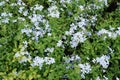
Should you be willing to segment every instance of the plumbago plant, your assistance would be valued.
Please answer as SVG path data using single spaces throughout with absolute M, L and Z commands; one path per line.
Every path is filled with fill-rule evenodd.
M 83 79 L 88 80 L 119 80 L 120 76 L 120 18 L 120 9 L 119 5 L 115 11 L 111 12 L 104 12 L 105 7 L 108 7 L 110 1 L 104 0 L 9 0 L 1 0 L 0 3 L 0 80 L 79 80 Z

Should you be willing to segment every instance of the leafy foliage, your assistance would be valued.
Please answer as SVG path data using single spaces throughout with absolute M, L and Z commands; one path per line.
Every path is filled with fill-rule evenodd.
M 110 12 L 103 12 L 106 6 L 104 0 L 39 0 L 10 0 L 12 1 L 6 0 L 2 0 L 4 1 L 0 1 L 0 57 L 0 80 L 40 80 L 83 80 L 81 79 L 90 80 L 88 79 L 98 80 L 102 79 L 107 80 L 119 80 L 120 76 L 120 45 L 119 47 L 120 41 L 120 7 L 118 6 L 114 11 Z M 111 3 L 111 0 L 107 1 Z

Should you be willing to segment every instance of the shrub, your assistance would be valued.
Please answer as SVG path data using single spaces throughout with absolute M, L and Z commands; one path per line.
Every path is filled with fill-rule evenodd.
M 0 2 L 0 42 L 0 79 L 3 80 L 32 80 L 79 80 L 83 79 L 87 80 L 91 79 L 92 80 L 98 80 L 102 79 L 107 80 L 112 80 L 114 79 L 119 80 L 120 76 L 120 45 L 119 47 L 120 41 L 120 22 L 119 24 L 120 18 L 120 10 L 119 5 L 114 11 L 108 12 L 103 11 L 109 6 L 105 0 L 93 0 L 95 1 L 89 0 L 39 0 L 14 0 L 10 1 L 8 0 L 4 0 Z

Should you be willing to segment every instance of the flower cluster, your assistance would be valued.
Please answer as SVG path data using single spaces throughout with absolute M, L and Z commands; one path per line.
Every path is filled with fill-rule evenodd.
M 63 59 L 65 60 L 65 64 L 66 63 L 74 62 L 74 61 L 78 62 L 82 59 L 77 55 L 73 55 L 69 58 L 67 58 L 63 57 Z
M 28 36 L 33 38 L 31 39 L 37 41 L 40 39 L 38 38 L 45 37 L 43 36 L 47 33 L 52 34 L 50 33 L 51 29 L 49 26 L 49 21 L 45 19 L 44 20 L 44 15 L 37 14 L 35 13 L 37 10 L 42 11 L 43 7 L 44 6 L 39 5 L 35 5 L 35 7 L 31 7 L 31 10 L 33 10 L 33 14 L 29 16 L 28 17 L 32 23 L 33 25 L 33 27 L 29 28 L 30 25 L 28 25 L 26 26 L 25 24 L 25 28 L 21 30 L 21 32 L 26 34 Z
M 111 38 L 115 38 L 120 35 L 120 27 L 118 27 L 118 28 L 115 32 L 115 28 L 110 27 L 110 30 L 102 29 L 97 32 L 97 35 L 100 36 L 106 34 L 108 36 L 104 36 L 104 41 L 107 37 Z
M 60 3 L 69 3 L 73 0 L 60 0 Z
M 67 64 L 66 69 L 74 69 L 75 65 L 74 67 L 74 63 L 78 63 L 82 60 L 81 59 L 78 55 L 73 55 L 67 58 L 65 57 L 63 57 L 64 61 L 64 64 Z
M 74 34 L 73 33 L 73 37 L 71 37 L 71 39 L 70 43 L 72 48 L 77 47 L 79 43 L 83 43 L 86 39 L 86 37 L 85 37 L 83 32 L 78 32 Z
M 103 80 L 110 80 L 105 76 L 103 76 Z M 97 80 L 101 80 L 101 78 L 99 76 L 95 79 Z M 117 79 L 117 78 L 116 77 L 116 79 Z
M 51 48 L 47 48 L 43 51 L 47 53 L 47 55 L 50 55 L 48 54 L 53 53 L 54 49 L 53 47 Z
M 88 38 L 86 37 L 90 37 L 91 36 L 91 32 L 87 31 L 86 27 L 90 24 L 87 23 L 91 22 L 92 25 L 96 25 L 93 23 L 95 23 L 97 19 L 96 16 L 97 15 L 93 16 L 90 17 L 92 17 L 91 20 L 89 20 L 85 18 L 78 16 L 78 18 L 75 17 L 74 20 L 75 18 L 76 23 L 74 23 L 70 24 L 70 28 L 68 32 L 67 30 L 65 33 L 66 36 L 69 36 L 70 34 L 71 38 L 70 44 L 72 48 L 76 48 L 77 47 L 79 43 L 84 43 L 84 41 Z M 80 15 L 83 16 L 83 14 Z M 80 20 L 79 22 L 77 21 Z M 88 14 L 87 16 L 89 16 Z
M 28 11 L 27 9 L 26 11 L 24 6 L 21 6 L 18 11 L 19 13 L 25 15 L 23 16 L 27 16 L 28 15 Z
M 9 23 L 11 16 L 12 18 L 12 13 L 8 13 L 5 12 L 1 13 L 0 17 L 1 21 L 1 22 L 7 24 L 5 23 Z
M 22 47 L 20 51 L 15 53 L 14 57 L 15 55 L 15 59 L 16 58 L 20 60 L 18 61 L 21 63 L 28 62 L 32 62 L 31 66 L 35 67 L 33 66 L 39 66 L 40 70 L 42 67 L 43 63 L 46 63 L 46 66 L 48 64 L 49 65 L 55 63 L 55 62 L 54 58 L 50 57 L 45 57 L 45 58 L 37 56 L 36 57 L 32 59 L 32 57 L 28 51 L 26 51 L 27 46 L 28 48 L 28 43 L 29 42 L 25 41 L 23 43 L 24 46 L 20 46 Z M 48 51 L 52 53 L 54 50 L 54 48 L 48 48 L 44 51 Z M 19 59 L 19 58 L 20 58 L 21 59 Z
M 34 12 L 32 13 L 36 13 L 36 11 L 42 11 L 44 7 L 41 5 L 37 4 L 33 6 L 33 8 L 32 6 L 30 10 Z
M 44 63 L 49 65 L 55 63 L 55 59 L 50 57 L 40 58 L 42 57 L 36 56 L 33 60 L 33 63 L 30 65 L 34 67 L 34 66 L 38 66 L 40 70 L 42 68 L 43 64 Z
M 5 3 L 5 1 L 1 1 L 0 4 L 0 6 L 3 6 Z
M 60 14 L 60 11 L 59 13 L 58 9 L 56 5 L 52 5 L 52 6 L 48 8 L 48 12 L 49 12 L 48 16 L 55 18 L 55 17 L 58 18 L 59 18 Z
M 95 62 L 100 64 L 102 67 L 106 69 L 107 67 L 108 69 L 110 56 L 104 55 L 100 57 L 98 57 L 95 59 L 93 59 L 94 64 Z
M 57 44 L 57 48 L 58 47 L 62 46 L 63 42 L 62 40 L 59 40 Z
M 84 80 L 85 78 L 85 74 L 89 74 L 92 69 L 91 68 L 90 64 L 88 63 L 84 63 L 86 64 L 79 64 L 79 66 L 81 69 L 81 76 Z

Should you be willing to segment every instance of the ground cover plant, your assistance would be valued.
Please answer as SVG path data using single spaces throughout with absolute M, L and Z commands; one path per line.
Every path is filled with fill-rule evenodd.
M 120 76 L 120 7 L 119 0 L 1 0 L 0 3 L 0 80 L 119 80 Z

